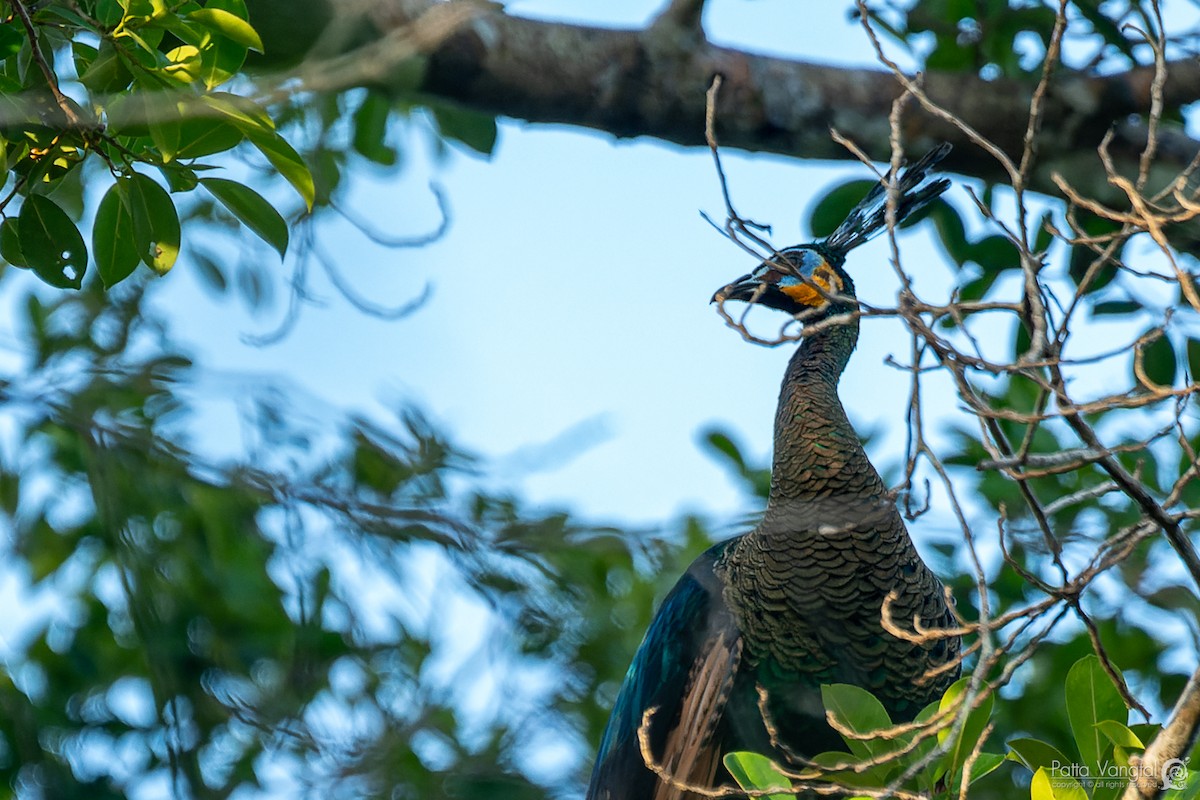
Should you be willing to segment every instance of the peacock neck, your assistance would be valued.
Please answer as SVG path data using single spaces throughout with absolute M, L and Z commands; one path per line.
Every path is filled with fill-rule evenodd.
M 783 382 L 776 420 L 771 492 L 767 512 L 789 516 L 788 509 L 815 505 L 811 501 L 820 500 L 835 503 L 856 498 L 880 496 L 886 489 L 868 459 L 838 397 L 837 384 L 859 337 L 857 319 L 829 326 L 805 338 L 790 361 Z

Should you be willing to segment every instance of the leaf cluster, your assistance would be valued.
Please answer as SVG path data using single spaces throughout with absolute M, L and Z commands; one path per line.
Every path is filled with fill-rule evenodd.
M 288 225 L 269 201 L 242 181 L 205 175 L 217 167 L 209 159 L 245 143 L 258 151 L 311 208 L 316 195 L 312 175 L 301 156 L 280 134 L 262 102 L 217 89 L 238 75 L 249 50 L 262 50 L 262 43 L 248 20 L 244 0 L 168 3 L 163 0 L 84 0 L 78 3 L 51 2 L 32 9 L 12 1 L 0 4 L 0 176 L 8 190 L 0 204 L 0 256 L 10 265 L 29 269 L 55 288 L 80 288 L 92 259 L 106 288 L 122 282 L 141 264 L 161 276 L 172 268 L 181 248 L 180 202 L 201 187 L 228 212 L 283 256 L 288 246 Z M 75 221 L 83 168 L 99 163 L 113 179 L 100 201 L 89 240 Z

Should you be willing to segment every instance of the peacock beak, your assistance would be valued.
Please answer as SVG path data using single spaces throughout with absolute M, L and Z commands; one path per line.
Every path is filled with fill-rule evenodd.
M 761 281 L 755 278 L 750 274 L 746 274 L 718 290 L 713 296 L 710 302 L 715 302 L 731 300 L 749 301 L 761 285 Z

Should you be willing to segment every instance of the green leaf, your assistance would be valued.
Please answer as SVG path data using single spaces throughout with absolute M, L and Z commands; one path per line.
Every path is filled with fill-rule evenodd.
M 1188 338 L 1186 348 L 1187 360 L 1190 377 L 1193 382 L 1200 381 L 1200 340 Z
M 155 9 L 152 0 L 117 0 L 129 16 L 150 18 L 154 13 Z
M 140 259 L 161 276 L 169 271 L 177 259 L 181 242 L 181 230 L 177 211 L 168 192 L 151 178 L 134 172 L 130 179 L 128 201 L 133 220 L 134 239 Z
M 743 790 L 791 789 L 791 781 L 779 771 L 778 767 L 767 757 L 755 753 L 745 752 L 735 752 L 724 755 L 723 764 Z M 763 796 L 769 800 L 792 800 L 793 794 L 772 794 Z
M 238 74 L 246 59 L 248 52 L 247 48 L 222 40 L 204 51 L 202 57 L 202 68 L 199 76 L 207 89 L 211 90 L 225 83 Z
M 32 270 L 45 282 L 58 288 L 80 288 L 86 271 L 88 256 L 86 245 L 75 223 L 54 201 L 42 195 L 30 195 L 25 200 L 20 211 L 17 228 L 20 250 Z
M 245 137 L 238 127 L 222 119 L 185 117 L 180 124 L 178 149 L 175 157 L 181 159 L 193 159 L 227 151 L 240 144 Z
M 204 7 L 211 9 L 220 9 L 228 12 L 244 20 L 249 20 L 248 8 L 244 0 L 208 0 Z
M 76 75 L 83 75 L 94 61 L 98 54 L 97 48 L 82 42 L 72 42 L 71 49 Z
M 879 182 L 863 180 L 854 180 L 842 184 L 828 191 L 817 203 L 810 214 L 808 227 L 813 237 L 820 238 L 830 235 L 845 218 L 854 207 Z
M 999 272 L 984 272 L 983 274 L 964 285 L 959 293 L 959 300 L 968 302 L 980 300 L 984 297 L 994 284 L 999 275 Z M 954 322 L 952 318 L 948 317 L 944 319 L 949 322 Z
M 858 761 L 853 755 L 839 751 L 818 753 L 811 758 L 812 764 L 820 769 L 820 773 L 811 777 L 819 777 L 823 780 L 835 781 L 846 786 L 861 787 L 876 787 L 887 784 L 891 775 L 895 773 L 898 766 L 895 762 L 876 764 L 860 771 L 846 768 Z M 811 773 L 802 773 L 807 778 Z
M 913 762 L 921 759 L 937 745 L 935 736 L 924 736 L 907 757 Z M 934 702 L 929 704 L 917 714 L 913 721 L 917 724 L 928 723 L 938 712 L 940 703 Z M 918 776 L 919 779 L 928 782 L 926 788 L 930 788 L 933 783 L 931 770 L 923 770 Z M 901 743 L 906 745 L 918 735 L 918 731 L 914 731 L 900 738 Z
M 1168 336 L 1163 334 L 1142 348 L 1142 362 L 1147 377 L 1156 384 L 1170 387 L 1174 382 L 1176 376 L 1177 366 L 1176 354 Z
M 1145 749 L 1145 746 L 1136 734 L 1127 726 L 1115 720 L 1106 719 L 1098 722 L 1097 727 L 1104 736 L 1115 745 L 1127 748 L 1140 749 Z
M 970 783 L 973 784 L 998 768 L 1005 762 L 1006 756 L 995 753 L 981 752 L 974 763 L 971 770 Z
M 1135 301 L 1123 300 L 1125 301 L 1109 301 L 1097 303 L 1092 307 L 1092 311 L 1093 315 L 1124 315 L 1137 312 L 1143 309 L 1143 305 Z
M 1037 739 L 1027 738 L 1017 738 L 1006 743 L 1009 748 L 1008 758 L 1022 764 L 1034 772 L 1042 768 L 1051 770 L 1056 768 L 1060 770 L 1073 763 L 1059 750 L 1052 745 Z
M 1068 272 L 1076 285 L 1081 283 L 1097 257 L 1097 252 L 1087 245 L 1081 244 L 1071 247 L 1069 254 Z M 1120 228 L 1117 224 L 1089 213 L 1083 212 L 1076 215 L 1076 222 L 1088 237 L 1103 237 L 1115 232 Z M 1086 293 L 1091 293 L 1105 286 L 1115 278 L 1117 270 L 1112 258 L 1097 268 L 1093 278 L 1087 285 Z M 1121 258 L 1121 247 L 1112 256 L 1116 259 Z
M 92 233 L 94 255 L 101 279 L 107 289 L 112 287 L 132 274 L 139 262 L 139 254 L 134 234 L 133 217 L 128 207 L 126 198 L 127 190 L 122 184 L 122 178 L 105 193 L 98 207 Z
M 1083 761 L 1095 774 L 1099 774 L 1099 764 L 1107 745 L 1107 740 L 1096 724 L 1104 720 L 1112 720 L 1124 723 L 1129 715 L 1119 692 L 1104 670 L 1098 657 L 1091 655 L 1076 662 L 1069 671 L 1066 682 L 1066 704 L 1071 729 Z
M 0 221 L 0 257 L 10 264 L 17 267 L 28 268 L 28 263 L 21 251 L 17 219 L 12 217 Z
M 261 53 L 263 52 L 263 44 L 258 34 L 247 21 L 225 10 L 211 7 L 197 10 L 188 15 L 188 19 L 197 22 L 213 31 L 238 44 Z
M 1014 333 L 1013 358 L 1019 360 L 1024 354 L 1028 352 L 1032 344 L 1031 336 L 1029 331 L 1024 322 L 1018 321 L 1015 326 Z
M 170 193 L 190 192 L 198 186 L 198 176 L 193 169 L 181 165 L 177 162 L 165 163 L 158 166 L 158 170 L 166 181 Z
M 202 59 L 199 49 L 191 45 L 182 45 L 169 51 L 164 55 L 167 63 L 161 70 L 161 74 L 181 84 L 187 85 L 199 79 L 202 71 Z
M 892 723 L 881 702 L 869 692 L 860 687 L 848 684 L 821 685 L 822 700 L 825 708 L 842 726 L 858 734 L 866 734 L 891 727 Z M 867 758 L 894 750 L 896 746 L 893 742 L 877 739 L 858 739 L 842 735 L 851 752 L 860 757 Z
M 746 472 L 746 462 L 737 445 L 727 434 L 719 430 L 713 430 L 704 434 L 704 442 L 708 444 L 715 453 L 726 459 L 741 473 Z
M 197 266 L 197 273 L 202 280 L 215 294 L 222 295 L 228 290 L 228 284 L 221 266 L 207 254 L 199 250 L 194 250 L 191 254 L 191 260 Z
M 976 707 L 970 710 L 960 733 L 946 753 L 945 760 L 946 774 L 953 778 L 958 773 L 980 739 L 991 715 L 995 697 L 994 693 L 989 693 Z M 944 694 L 939 704 L 939 711 L 945 711 L 955 706 L 965 694 L 971 678 L 962 678 L 954 683 Z M 938 732 L 938 742 L 943 745 L 950 738 L 953 726 Z M 959 714 L 963 713 L 960 708 L 954 713 Z M 952 781 L 951 785 L 956 785 L 957 781 Z
M 20 50 L 25 40 L 25 33 L 16 22 L 0 25 L 0 60 L 4 60 L 12 56 L 17 54 Z
M 1053 233 L 1049 230 L 1049 226 L 1053 218 L 1052 212 L 1045 212 L 1039 221 L 1034 240 L 1033 251 L 1035 254 L 1040 253 L 1045 253 L 1053 243 L 1054 237 Z
M 987 273 L 997 273 L 1007 270 L 1020 268 L 1020 256 L 1017 248 L 1010 240 L 999 234 L 985 237 L 971 246 L 970 251 L 970 259 L 976 262 Z
M 961 217 L 956 209 L 944 200 L 939 198 L 930 204 L 929 217 L 933 222 L 940 241 L 948 256 L 960 267 L 967 261 L 971 259 L 971 247 L 967 239 L 964 226 Z
M 354 129 L 353 146 L 356 151 L 370 160 L 386 166 L 394 165 L 397 159 L 395 150 L 386 144 L 387 124 L 391 110 L 390 100 L 379 93 L 369 92 L 354 113 Z
M 115 0 L 97 0 L 95 15 L 99 23 L 106 28 L 111 28 L 117 25 L 121 20 L 124 14 L 124 10 L 121 4 Z
M 456 106 L 446 105 L 430 106 L 439 130 L 443 137 L 459 141 L 481 154 L 487 155 L 492 153 L 497 137 L 497 128 L 494 116 Z
M 1092 25 L 1096 33 L 1100 34 L 1106 42 L 1113 45 L 1133 62 L 1137 63 L 1132 43 L 1126 37 L 1119 26 L 1110 15 L 1100 8 L 1101 4 L 1095 0 L 1085 0 L 1074 4 L 1080 12 Z
M 88 89 L 97 93 L 115 93 L 127 88 L 133 80 L 133 75 L 121 56 L 117 47 L 108 39 L 102 39 L 96 56 L 92 58 L 85 71 L 79 75 L 79 81 Z
M 1056 775 L 1052 777 L 1046 768 L 1039 768 L 1034 774 L 1031 786 L 1031 800 L 1088 800 L 1087 794 L 1075 778 L 1064 775 Z
M 182 119 L 177 104 L 167 101 L 162 104 L 159 117 L 149 120 L 148 125 L 150 136 L 161 155 L 164 162 L 170 162 L 176 157 L 179 151 L 182 131 Z
M 312 175 L 301 156 L 280 136 L 272 131 L 267 132 L 258 129 L 245 131 L 247 137 L 275 168 L 296 190 L 305 202 L 308 210 L 312 210 L 315 197 L 315 188 Z
M 287 223 L 271 204 L 255 191 L 235 181 L 216 178 L 201 178 L 200 182 L 239 220 L 275 249 L 282 258 L 286 253 L 289 235 Z
M 275 126 L 268 113 L 250 99 L 225 92 L 216 92 L 201 96 L 200 101 L 222 115 L 248 135 L 251 131 L 266 132 L 274 132 Z

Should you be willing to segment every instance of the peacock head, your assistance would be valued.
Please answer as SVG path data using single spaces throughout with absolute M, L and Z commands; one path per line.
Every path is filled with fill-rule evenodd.
M 807 322 L 853 309 L 855 293 L 853 282 L 842 268 L 840 258 L 819 243 L 786 248 L 761 264 L 754 270 L 718 290 L 713 297 L 713 301 L 738 300 L 750 303 L 756 303 L 794 315 L 800 315 Z

